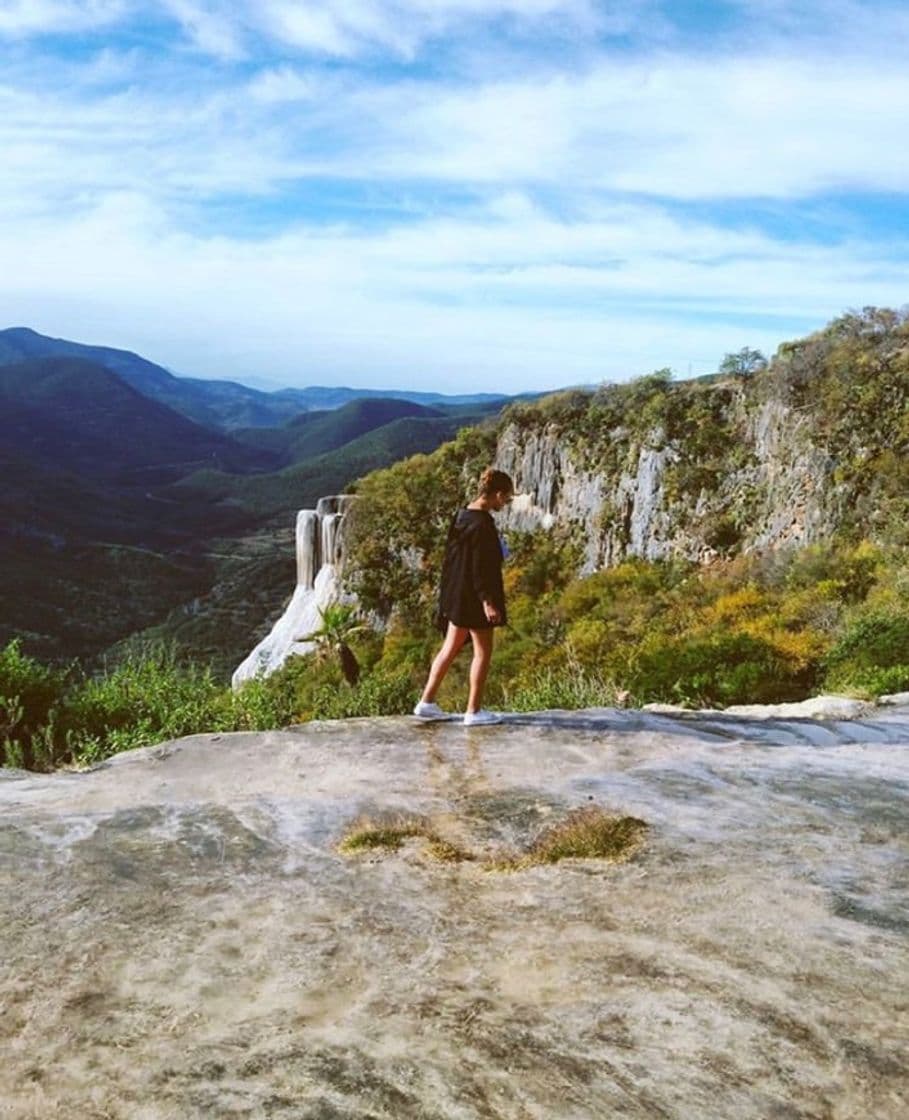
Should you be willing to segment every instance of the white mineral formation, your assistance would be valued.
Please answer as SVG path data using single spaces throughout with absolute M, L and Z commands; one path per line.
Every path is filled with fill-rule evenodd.
M 234 672 L 231 685 L 236 689 L 246 681 L 260 675 L 268 675 L 281 667 L 290 656 L 310 652 L 314 643 L 299 641 L 301 637 L 320 629 L 320 611 L 341 597 L 339 580 L 343 559 L 343 518 L 351 500 L 349 494 L 320 499 L 315 510 L 300 510 L 297 516 L 296 534 L 297 583 L 289 604 L 270 632 L 255 648 Z

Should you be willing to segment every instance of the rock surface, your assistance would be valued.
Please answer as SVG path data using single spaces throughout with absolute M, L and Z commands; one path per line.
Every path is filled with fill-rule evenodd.
M 732 705 L 722 709 L 698 709 L 694 714 L 712 716 L 735 716 L 759 719 L 853 720 L 873 715 L 875 703 L 839 695 L 820 695 L 801 701 L 773 704 L 754 704 Z M 643 710 L 647 712 L 685 716 L 692 713 L 692 709 L 677 705 L 661 703 L 645 704 Z M 909 707 L 909 692 L 902 701 L 899 693 L 891 697 L 881 697 L 879 702 L 886 705 L 899 704 Z
M 901 1118 L 909 1113 L 909 860 L 909 709 L 894 707 L 851 722 L 602 711 L 521 716 L 489 729 L 391 719 L 310 725 L 277 733 L 200 736 L 124 754 L 89 772 L 39 776 L 0 770 L 0 1031 L 2 1116 L 176 1120 L 231 1116 L 257 1118 L 604 1118 Z M 647 820 L 645 847 L 626 864 L 578 861 L 502 874 L 473 863 L 435 863 L 415 840 L 388 854 L 342 856 L 336 847 L 346 825 L 361 812 L 423 813 L 442 837 L 480 854 L 520 846 L 573 808 L 592 804 Z

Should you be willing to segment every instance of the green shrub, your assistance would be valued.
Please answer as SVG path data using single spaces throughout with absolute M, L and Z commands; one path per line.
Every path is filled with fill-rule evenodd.
M 231 698 L 228 690 L 216 682 L 210 668 L 180 664 L 172 648 L 159 647 L 128 659 L 105 674 L 82 679 L 60 703 L 57 713 L 57 738 L 75 762 L 92 762 L 123 750 L 203 731 L 232 729 Z
M 298 710 L 299 670 L 295 668 L 249 682 L 236 694 L 215 679 L 211 668 L 181 663 L 172 648 L 162 647 L 147 650 L 94 677 L 46 667 L 23 655 L 15 642 L 0 653 L 0 740 L 5 764 L 46 771 L 66 763 L 90 764 L 121 751 L 182 736 L 213 731 L 256 730 L 283 726 L 293 721 Z
M 891 614 L 877 609 L 856 616 L 831 649 L 826 659 L 827 675 L 825 683 L 829 688 L 860 691 L 876 695 L 909 689 L 909 614 Z
M 905 662 L 909 653 L 909 615 L 894 615 L 877 612 L 871 612 L 856 618 L 835 644 L 827 658 L 828 665 L 832 667 L 848 663 L 865 666 L 889 667 Z
M 361 677 L 356 686 L 350 687 L 345 684 L 324 685 L 313 696 L 312 719 L 339 719 L 355 717 L 391 715 L 408 713 L 412 710 L 417 692 L 409 669 L 403 668 L 394 672 L 384 671 L 377 669 Z
M 831 678 L 831 687 L 839 691 L 845 691 L 875 698 L 888 694 L 909 691 L 909 662 L 884 668 L 869 666 L 846 675 Z
M 535 711 L 556 709 L 577 710 L 587 708 L 624 706 L 628 699 L 628 694 L 619 689 L 615 683 L 594 670 L 585 669 L 575 664 L 559 668 L 545 668 L 534 671 L 511 688 L 505 687 L 503 691 L 504 706 L 510 711 Z
M 743 633 L 732 632 L 705 636 L 689 636 L 673 639 L 652 639 L 643 643 L 633 661 L 626 685 L 641 701 L 655 701 L 700 706 L 720 706 L 743 703 L 766 703 L 805 698 L 810 692 L 810 682 L 794 674 L 784 658 L 767 642 Z
M 0 653 L 0 765 L 15 765 L 31 769 L 37 761 L 36 755 L 43 756 L 46 752 L 45 738 L 42 732 L 50 722 L 52 710 L 66 691 L 68 674 L 67 670 L 46 666 L 22 653 L 20 642 L 13 640 Z
M 299 696 L 302 667 L 293 663 L 303 661 L 303 658 L 293 658 L 280 670 L 267 677 L 257 677 L 244 683 L 237 692 L 230 694 L 231 730 L 265 730 L 284 727 L 299 720 L 301 710 Z
M 885 564 L 885 557 L 881 550 L 864 540 L 854 547 L 845 547 L 834 542 L 826 542 L 809 546 L 795 553 L 781 558 L 784 564 L 782 579 L 787 589 L 804 589 L 825 585 L 843 603 L 856 603 L 862 601 L 869 593 Z

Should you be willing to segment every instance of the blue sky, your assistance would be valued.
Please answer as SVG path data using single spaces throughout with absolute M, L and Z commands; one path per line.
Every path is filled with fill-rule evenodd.
M 712 371 L 728 351 L 756 345 L 770 355 L 781 341 L 808 333 L 850 307 L 906 304 L 909 257 L 909 10 L 903 4 L 841 0 L 688 2 L 564 0 L 0 0 L 0 326 L 27 325 L 49 334 L 134 349 L 182 374 L 312 384 L 513 391 L 633 377 L 669 365 L 680 377 Z

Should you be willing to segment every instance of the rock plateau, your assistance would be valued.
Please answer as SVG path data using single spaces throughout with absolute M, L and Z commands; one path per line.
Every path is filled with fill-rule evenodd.
M 314 724 L 266 734 L 203 735 L 131 752 L 82 773 L 0 772 L 0 927 L 3 939 L 0 1089 L 4 1118 L 191 1120 L 214 1117 L 301 1118 L 632 1118 L 896 1120 L 909 1114 L 909 860 L 909 709 L 897 705 L 848 721 L 600 710 L 512 717 L 499 727 L 473 729 L 397 718 Z M 574 860 L 512 872 L 488 869 L 482 857 L 521 847 L 572 809 L 593 804 L 649 824 L 644 846 L 626 863 Z M 415 838 L 396 851 L 344 856 L 337 845 L 349 823 L 362 814 L 420 814 L 441 837 L 479 858 L 441 863 Z

